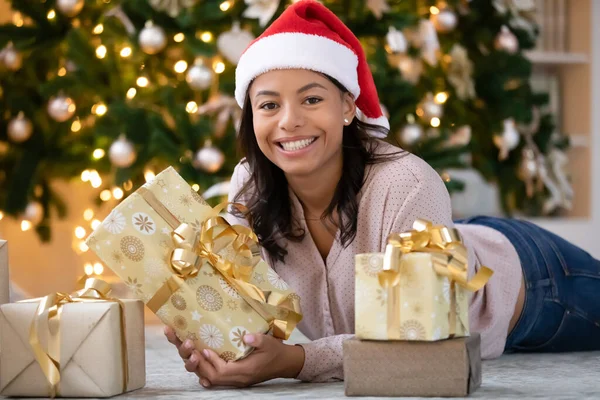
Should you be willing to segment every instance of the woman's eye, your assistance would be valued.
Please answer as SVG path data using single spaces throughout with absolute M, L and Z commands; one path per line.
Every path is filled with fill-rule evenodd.
M 307 103 L 312 105 L 317 104 L 322 101 L 320 98 L 316 97 L 310 97 L 305 100 Z
M 271 110 L 272 110 L 276 107 L 275 103 L 269 102 L 267 103 L 265 103 L 260 106 L 260 109 Z

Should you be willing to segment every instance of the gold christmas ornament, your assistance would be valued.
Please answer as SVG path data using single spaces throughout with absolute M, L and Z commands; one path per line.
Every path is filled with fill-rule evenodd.
M 473 79 L 473 65 L 469 58 L 466 49 L 459 44 L 455 44 L 450 52 L 451 60 L 448 66 L 448 80 L 453 86 L 459 99 L 464 100 L 471 99 L 476 96 L 475 87 Z
M 74 17 L 80 13 L 84 6 L 84 0 L 57 0 L 56 3 L 57 9 L 64 15 L 68 17 Z
M 33 225 L 37 225 L 42 221 L 44 212 L 43 207 L 39 202 L 35 201 L 30 201 L 26 207 L 23 214 L 23 219 L 29 221 Z
M 193 166 L 198 169 L 202 170 L 208 173 L 214 173 L 221 169 L 225 161 L 225 157 L 221 150 L 212 145 L 211 141 L 207 141 L 204 146 L 196 154 L 193 162 Z
M 250 31 L 242 30 L 238 21 L 235 21 L 232 25 L 231 30 L 220 34 L 217 40 L 217 47 L 222 55 L 232 64 L 237 65 L 241 56 L 250 43 L 256 38 L 254 36 Z
M 447 33 L 455 29 L 458 23 L 458 19 L 456 13 L 449 8 L 443 8 L 437 13 L 431 14 L 430 19 L 433 24 L 438 32 L 443 33 Z
M 160 52 L 166 47 L 167 43 L 167 39 L 166 35 L 164 31 L 161 27 L 154 25 L 151 21 L 147 21 L 145 26 L 142 30 L 139 35 L 139 42 L 140 46 L 144 52 L 150 55 L 156 54 Z
M 112 164 L 120 168 L 126 168 L 132 165 L 136 161 L 137 155 L 133 143 L 126 139 L 125 135 L 121 135 L 116 141 L 112 143 L 109 149 L 109 158 Z
M 184 9 L 187 9 L 192 7 L 196 4 L 197 0 L 149 0 L 150 5 L 156 10 L 164 12 L 168 15 L 173 18 L 177 17 Z
M 64 122 L 71 118 L 74 114 L 76 110 L 76 105 L 72 99 L 61 94 L 55 97 L 53 97 L 49 100 L 47 109 L 48 113 L 55 121 L 60 122 Z
M 16 143 L 20 143 L 28 140 L 31 136 L 33 130 L 33 126 L 30 120 L 24 116 L 23 112 L 19 112 L 18 116 L 14 118 L 8 123 L 7 130 L 7 134 L 10 140 Z

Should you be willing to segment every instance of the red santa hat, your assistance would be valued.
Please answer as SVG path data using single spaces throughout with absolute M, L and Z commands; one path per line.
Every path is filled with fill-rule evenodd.
M 328 75 L 337 80 L 353 94 L 357 108 L 357 116 L 361 121 L 382 126 L 389 129 L 389 123 L 382 111 L 374 81 L 362 47 L 358 39 L 336 15 L 316 0 L 301 0 L 289 6 L 260 36 L 250 43 L 240 58 L 236 70 L 235 99 L 242 108 L 250 82 L 255 78 L 268 71 L 278 69 L 308 69 Z M 376 132 L 369 132 L 375 136 L 381 136 Z

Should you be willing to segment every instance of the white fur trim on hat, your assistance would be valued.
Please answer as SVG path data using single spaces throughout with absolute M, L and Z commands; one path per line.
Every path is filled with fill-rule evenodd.
M 326 74 L 337 80 L 357 98 L 360 94 L 360 88 L 357 75 L 358 57 L 351 49 L 344 45 L 322 36 L 300 33 L 291 33 L 286 32 L 271 35 L 258 40 L 247 49 L 240 59 L 236 71 L 236 80 L 235 97 L 239 106 L 243 107 L 249 84 L 256 77 L 271 70 L 280 69 L 307 69 Z

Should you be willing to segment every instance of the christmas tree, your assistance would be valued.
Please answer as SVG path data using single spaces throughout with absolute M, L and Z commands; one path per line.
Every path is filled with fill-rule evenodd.
M 290 4 L 289 0 L 14 0 L 12 22 L 0 27 L 0 164 L 0 209 L 5 214 L 30 221 L 44 240 L 50 239 L 52 217 L 66 215 L 65 202 L 54 193 L 49 183 L 56 179 L 83 179 L 99 190 L 96 202 L 122 198 L 168 165 L 173 165 L 194 188 L 206 196 L 227 194 L 227 181 L 240 156 L 236 151 L 236 129 L 241 113 L 233 98 L 235 65 L 246 45 Z M 555 167 L 568 141 L 555 135 L 552 116 L 541 113 L 548 97 L 533 93 L 529 83 L 532 67 L 523 52 L 534 46 L 536 35 L 531 2 L 512 0 L 432 1 L 418 0 L 323 0 L 361 39 L 392 128 L 391 134 L 403 147 L 425 159 L 442 175 L 451 193 L 463 186 L 446 173 L 446 168 L 475 168 L 489 181 L 498 183 L 505 213 L 535 214 L 558 212 L 565 203 L 556 199 L 568 191 L 568 183 Z M 562 193 L 550 191 L 549 181 L 556 182 Z

